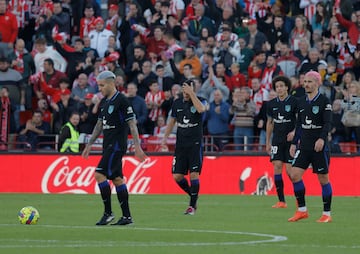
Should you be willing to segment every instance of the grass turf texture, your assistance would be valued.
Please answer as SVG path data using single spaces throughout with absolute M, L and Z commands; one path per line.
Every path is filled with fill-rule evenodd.
M 333 197 L 333 223 L 321 224 L 314 222 L 321 216 L 322 204 L 321 197 L 307 197 L 307 204 L 310 215 L 308 219 L 294 223 L 286 222 L 292 216 L 295 210 L 295 201 L 293 197 L 287 197 L 288 209 L 274 209 L 270 207 L 277 201 L 275 196 L 202 195 L 199 200 L 199 207 L 195 216 L 185 216 L 182 212 L 186 209 L 188 200 L 185 195 L 130 195 L 131 208 L 135 224 L 127 226 L 95 226 L 94 224 L 102 216 L 102 207 L 100 195 L 84 195 L 0 194 L 0 253 L 47 253 L 84 253 L 88 254 L 118 252 L 135 254 L 140 253 L 207 253 L 303 253 L 360 253 L 360 222 L 359 218 L 360 204 L 358 197 Z M 38 225 L 21 225 L 17 220 L 17 213 L 22 207 L 29 205 L 36 207 L 40 213 L 40 219 Z M 117 220 L 121 214 L 116 195 L 112 195 L 113 209 Z

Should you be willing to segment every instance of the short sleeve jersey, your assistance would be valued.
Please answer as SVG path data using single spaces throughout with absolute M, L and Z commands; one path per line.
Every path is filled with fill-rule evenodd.
M 278 97 L 271 100 L 267 105 L 267 116 L 272 119 L 274 124 L 272 142 L 273 144 L 277 144 L 281 143 L 286 142 L 287 138 L 287 134 L 295 129 L 296 123 L 296 116 L 298 104 L 298 100 L 294 97 L 290 95 L 283 100 L 280 100 Z
M 182 96 L 174 101 L 172 107 L 172 111 L 171 116 L 176 119 L 177 123 L 177 131 L 176 146 L 181 147 L 186 147 L 202 143 L 203 131 L 202 114 L 198 112 L 191 101 L 185 101 Z M 204 103 L 203 99 L 199 98 Z
M 104 134 L 103 147 L 104 149 L 110 146 L 115 150 L 126 152 L 127 148 L 127 139 L 129 128 L 127 122 L 132 119 L 135 119 L 135 115 L 132 107 L 129 101 L 123 94 L 117 92 L 113 97 L 109 99 L 105 98 L 101 100 L 99 119 L 101 119 L 103 124 L 103 136 Z
M 314 145 L 316 141 L 320 138 L 324 140 L 326 145 L 328 138 L 328 134 L 331 130 L 332 114 L 332 107 L 330 102 L 328 98 L 319 93 L 311 100 L 306 96 L 299 98 L 297 128 L 296 135 L 293 141 L 295 144 L 300 138 L 300 148 L 305 150 L 309 149 L 313 150 Z

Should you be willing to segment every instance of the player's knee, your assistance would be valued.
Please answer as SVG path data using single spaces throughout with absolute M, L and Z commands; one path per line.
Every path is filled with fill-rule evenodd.
M 330 183 L 329 182 L 328 174 L 318 174 L 318 178 L 319 182 L 322 186 L 328 184 L 326 183 Z
M 112 182 L 113 182 L 115 186 L 119 186 L 123 184 L 125 184 L 125 183 L 124 179 L 120 177 L 117 177 L 113 179 Z
M 107 180 L 106 176 L 100 173 L 96 172 L 95 172 L 94 176 L 96 181 L 99 183 L 104 182 L 106 180 Z
M 183 175 L 179 174 L 173 174 L 173 179 L 177 182 L 181 181 L 184 177 Z
M 281 174 L 282 172 L 282 167 L 276 166 L 275 165 L 274 170 L 275 174 Z
M 290 170 L 290 172 L 288 172 L 289 177 L 292 182 L 297 182 L 301 180 L 301 176 L 298 174 L 296 173 L 298 172 L 294 172 Z
M 297 182 L 303 179 L 302 178 L 302 177 L 305 171 L 304 169 L 297 167 L 292 167 L 289 171 L 288 173 L 290 178 L 292 182 Z
M 194 180 L 199 178 L 199 173 L 197 172 L 191 172 L 190 175 L 190 180 Z

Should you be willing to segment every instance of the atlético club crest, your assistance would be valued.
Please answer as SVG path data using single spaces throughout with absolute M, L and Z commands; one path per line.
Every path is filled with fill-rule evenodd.
M 112 114 L 112 113 L 114 110 L 114 105 L 110 105 L 108 108 L 108 113 L 111 114 Z
M 318 114 L 319 112 L 319 106 L 314 106 L 312 107 L 312 111 L 314 114 Z
M 291 105 L 285 105 L 285 110 L 286 112 L 290 112 L 291 110 Z

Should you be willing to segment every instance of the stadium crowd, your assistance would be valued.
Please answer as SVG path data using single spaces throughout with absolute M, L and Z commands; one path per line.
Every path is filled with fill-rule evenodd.
M 169 116 L 172 103 L 178 96 L 183 82 L 189 79 L 195 80 L 197 96 L 204 98 L 210 103 L 204 118 L 205 133 L 214 137 L 215 145 L 221 149 L 227 143 L 235 143 L 235 149 L 247 149 L 244 144 L 265 144 L 266 102 L 277 96 L 272 89 L 272 79 L 278 75 L 286 75 L 292 80 L 292 95 L 298 97 L 304 95 L 302 84 L 304 73 L 313 70 L 318 71 L 324 80 L 319 90 L 333 102 L 333 128 L 329 137 L 334 145 L 343 142 L 355 142 L 360 146 L 360 2 L 350 0 L 117 0 L 100 1 L 96 0 L 9 0 L 0 0 L 0 67 L 2 146 L 8 141 L 7 134 L 19 134 L 18 140 L 29 142 L 34 150 L 38 146 L 31 141 L 39 135 L 50 134 L 59 134 L 74 112 L 79 112 L 80 120 L 76 127 L 79 133 L 90 134 L 97 120 L 99 105 L 102 95 L 98 92 L 96 77 L 102 70 L 109 70 L 116 74 L 116 87 L 129 98 L 136 114 L 140 134 L 162 135 Z M 106 4 L 107 9 L 101 9 L 101 4 Z

